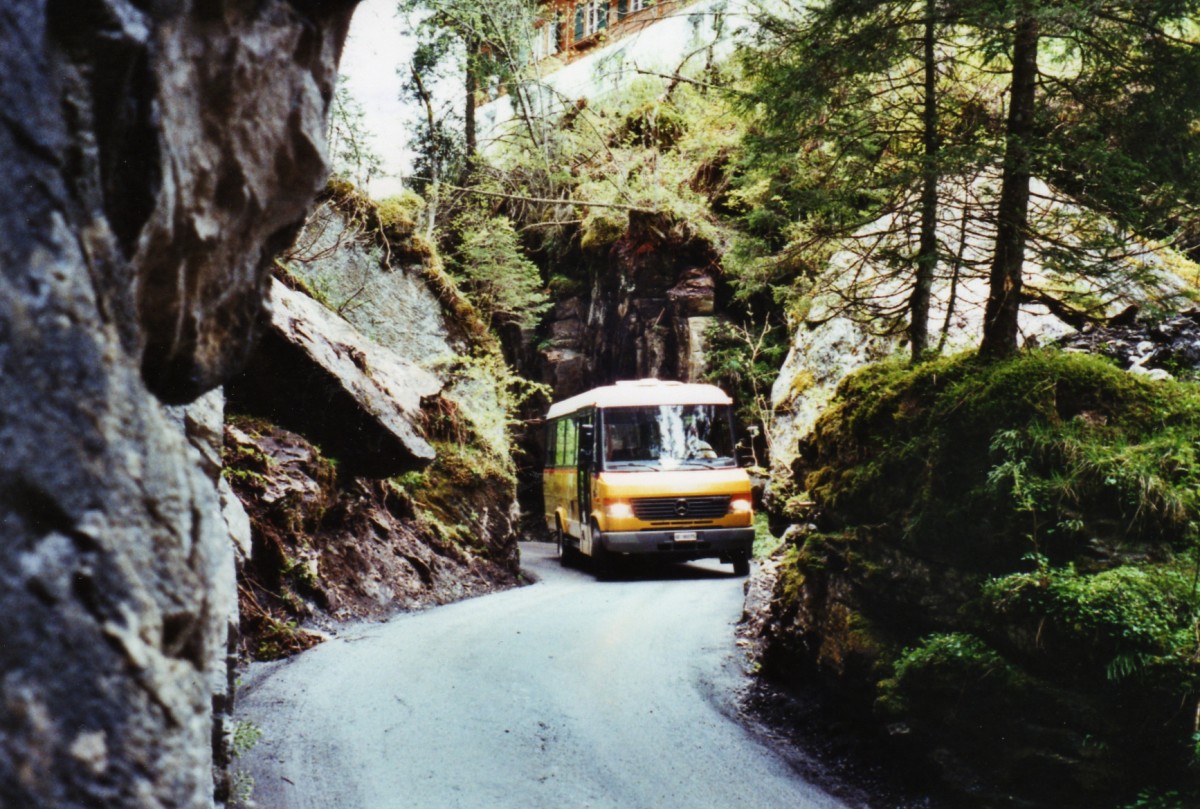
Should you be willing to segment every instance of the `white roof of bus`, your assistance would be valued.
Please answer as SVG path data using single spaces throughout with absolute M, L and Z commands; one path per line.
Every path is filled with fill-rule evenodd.
M 724 391 L 714 385 L 666 381 L 655 379 L 620 381 L 613 385 L 598 387 L 551 405 L 546 418 L 555 418 L 589 406 L 600 407 L 620 407 L 701 404 L 731 404 L 732 400 Z

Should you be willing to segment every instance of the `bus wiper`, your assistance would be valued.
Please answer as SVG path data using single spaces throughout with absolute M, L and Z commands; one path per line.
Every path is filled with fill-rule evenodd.
M 645 469 L 656 463 L 655 461 L 607 461 L 605 465 L 605 469 L 629 468 L 640 469 Z

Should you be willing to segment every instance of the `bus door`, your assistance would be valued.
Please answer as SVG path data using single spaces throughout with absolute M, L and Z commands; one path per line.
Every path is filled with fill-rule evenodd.
M 589 413 L 579 419 L 577 433 L 578 439 L 576 492 L 580 525 L 581 549 L 585 554 L 591 555 L 591 544 L 590 515 L 592 507 L 592 478 L 596 462 L 595 450 L 596 446 L 593 414 Z

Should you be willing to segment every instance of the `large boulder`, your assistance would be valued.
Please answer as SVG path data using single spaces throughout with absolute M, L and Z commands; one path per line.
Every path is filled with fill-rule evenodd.
M 1149 380 L 1094 357 L 1041 348 L 995 364 L 960 355 L 917 365 L 877 364 L 850 376 L 803 444 L 793 472 L 812 498 L 804 528 L 789 529 L 762 630 L 764 673 L 785 680 L 815 673 L 847 698 L 847 705 L 888 732 L 899 754 L 914 756 L 922 770 L 958 792 L 956 806 L 1092 807 L 1130 804 L 1141 788 L 1194 789 L 1197 653 L 1194 531 L 1200 508 L 1200 469 L 1194 449 L 1200 402 L 1193 386 Z
M 88 0 L 78 3 L 9 3 L 0 10 L 0 106 L 0 178 L 12 194 L 0 218 L 0 527 L 0 609 L 8 617 L 0 657 L 0 799 L 6 806 L 205 807 L 214 804 L 212 699 L 226 684 L 232 556 L 220 502 L 202 451 L 162 404 L 191 401 L 237 369 L 257 333 L 271 255 L 293 234 L 325 172 L 324 123 L 352 2 L 306 3 L 280 0 L 150 3 Z
M 443 386 L 438 377 L 364 337 L 350 324 L 313 299 L 276 281 L 270 286 L 271 326 L 244 372 L 229 383 L 227 390 L 232 408 L 259 414 L 310 436 L 335 457 L 365 472 L 381 477 L 425 466 L 436 454 L 421 432 L 422 400 L 439 394 Z
M 794 328 L 789 353 L 772 389 L 772 461 L 776 469 L 786 469 L 796 458 L 797 446 L 832 400 L 838 383 L 854 370 L 907 350 L 905 321 L 912 277 L 896 269 L 897 256 L 916 256 L 915 230 L 901 211 L 864 227 L 849 244 L 832 258 Z M 1171 311 L 1190 304 L 1189 284 L 1182 279 L 1197 269 L 1170 249 L 1132 242 L 1120 251 L 1111 246 L 1117 228 L 1073 204 L 1043 182 L 1035 181 L 1031 240 L 1027 258 L 1019 324 L 1019 336 L 1025 346 L 1045 345 L 1072 334 L 1088 322 L 1103 322 L 1135 307 L 1147 312 Z M 997 191 L 997 178 L 988 175 L 966 182 L 950 177 L 943 182 L 938 237 L 942 257 L 933 285 L 929 320 L 930 348 L 950 354 L 979 346 L 989 288 L 987 271 L 994 249 L 994 227 L 989 216 Z M 1076 252 L 1065 260 L 1067 244 Z

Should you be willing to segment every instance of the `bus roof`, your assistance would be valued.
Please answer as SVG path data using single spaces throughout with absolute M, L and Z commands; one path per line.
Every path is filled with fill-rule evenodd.
M 555 418 L 589 407 L 621 407 L 702 404 L 731 404 L 733 400 L 723 391 L 715 385 L 648 379 L 620 381 L 613 385 L 598 387 L 551 405 L 546 418 Z

